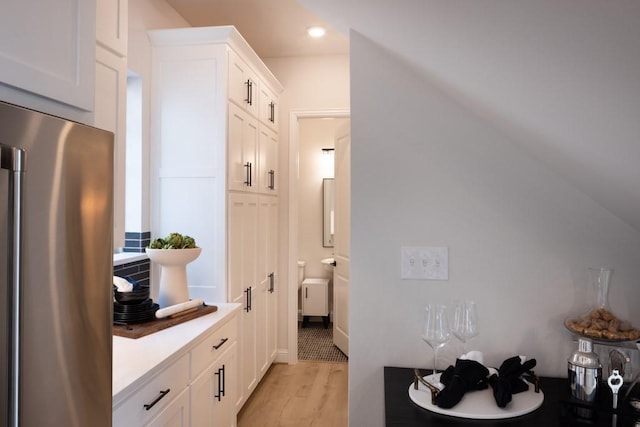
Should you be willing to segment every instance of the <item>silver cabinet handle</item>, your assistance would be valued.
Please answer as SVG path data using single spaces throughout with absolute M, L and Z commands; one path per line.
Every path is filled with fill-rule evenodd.
M 9 382 L 10 387 L 7 406 L 9 426 L 19 426 L 19 412 L 20 378 L 20 327 L 21 309 L 20 305 L 22 285 L 22 225 L 24 202 L 24 194 L 23 181 L 26 170 L 26 151 L 18 148 L 0 144 L 0 168 L 9 171 L 8 187 L 7 238 L 7 278 L 11 281 L 7 285 L 11 301 L 7 305 L 7 313 L 9 336 L 8 349 L 8 362 L 11 367 Z

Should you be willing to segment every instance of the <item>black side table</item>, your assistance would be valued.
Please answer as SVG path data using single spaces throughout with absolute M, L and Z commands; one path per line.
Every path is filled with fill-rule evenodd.
M 408 368 L 384 367 L 385 396 L 385 418 L 387 427 L 397 426 L 408 427 L 416 426 L 425 427 L 455 426 L 550 427 L 594 426 L 599 427 L 640 427 L 640 413 L 636 416 L 625 401 L 620 406 L 615 415 L 611 409 L 611 395 L 608 388 L 599 393 L 599 399 L 591 408 L 594 417 L 588 419 L 575 416 L 575 410 L 585 409 L 571 399 L 566 378 L 556 378 L 540 377 L 540 387 L 544 394 L 544 401 L 541 407 L 530 413 L 522 416 L 512 418 L 496 420 L 475 420 L 459 418 L 433 413 L 413 403 L 408 394 L 408 387 L 412 384 L 414 377 L 413 369 Z M 620 400 L 627 389 L 621 389 Z

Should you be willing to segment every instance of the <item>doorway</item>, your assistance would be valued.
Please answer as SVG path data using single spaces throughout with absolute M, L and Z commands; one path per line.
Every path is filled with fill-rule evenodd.
M 289 282 L 288 286 L 287 319 L 289 358 L 288 363 L 295 364 L 298 360 L 297 351 L 298 347 L 299 295 L 298 284 L 298 261 L 300 257 L 299 247 L 300 229 L 299 221 L 300 199 L 300 183 L 299 164 L 301 145 L 305 142 L 300 140 L 300 127 L 301 121 L 311 119 L 348 119 L 350 115 L 349 109 L 327 109 L 323 110 L 309 110 L 299 111 L 293 110 L 290 117 L 289 154 L 289 202 L 289 250 L 287 256 L 287 261 Z M 318 227 L 318 233 L 319 245 L 322 246 L 322 228 Z M 310 261 L 320 266 L 320 259 Z M 309 273 L 313 275 L 318 273 Z

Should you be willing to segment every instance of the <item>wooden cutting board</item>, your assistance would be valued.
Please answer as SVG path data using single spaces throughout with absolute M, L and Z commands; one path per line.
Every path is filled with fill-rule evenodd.
M 180 315 L 176 317 L 169 317 L 161 319 L 156 319 L 148 322 L 124 325 L 113 325 L 113 335 L 128 338 L 136 339 L 159 331 L 185 322 L 204 315 L 217 311 L 217 306 L 213 305 L 202 305 L 195 310 L 185 314 Z

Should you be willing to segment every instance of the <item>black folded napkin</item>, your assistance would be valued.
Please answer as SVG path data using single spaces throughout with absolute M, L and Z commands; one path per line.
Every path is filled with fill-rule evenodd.
M 467 391 L 487 389 L 487 379 L 489 372 L 485 366 L 475 360 L 457 359 L 455 366 L 450 366 L 441 374 L 440 381 L 445 387 L 435 398 L 436 405 L 441 408 L 448 409 L 456 405 Z
M 521 364 L 520 356 L 515 356 L 505 360 L 498 370 L 498 374 L 493 374 L 489 379 L 489 383 L 493 389 L 493 394 L 496 402 L 499 407 L 504 408 L 512 399 L 512 395 L 518 393 L 529 390 L 526 382 L 519 377 L 530 370 L 536 365 L 536 359 L 530 359 Z

